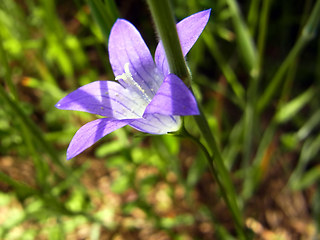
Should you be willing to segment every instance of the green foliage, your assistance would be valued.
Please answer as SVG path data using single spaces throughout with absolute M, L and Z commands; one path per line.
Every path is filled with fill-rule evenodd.
M 218 173 L 221 184 L 226 186 L 227 192 L 223 192 L 209 174 L 205 153 L 193 141 L 173 136 L 146 136 L 128 128 L 120 129 L 104 138 L 75 159 L 66 162 L 65 154 L 68 144 L 79 127 L 97 117 L 90 114 L 57 110 L 54 106 L 58 100 L 77 87 L 99 79 L 113 80 L 106 49 L 109 32 L 115 20 L 120 17 L 135 21 L 143 36 L 154 36 L 149 11 L 144 1 L 82 0 L 68 1 L 40 0 L 16 1 L 0 0 L 0 230 L 0 239 L 108 239 L 133 236 L 137 239 L 163 238 L 168 239 L 235 239 L 235 229 L 228 214 L 234 210 L 221 203 L 223 194 L 230 198 L 228 185 L 234 187 L 238 199 L 230 199 L 231 205 L 238 204 L 246 222 L 253 219 L 265 227 L 273 225 L 265 222 L 270 212 L 256 200 L 262 198 L 270 205 L 276 204 L 269 196 L 274 196 L 271 186 L 278 180 L 285 183 L 280 188 L 291 196 L 304 196 L 309 215 L 315 220 L 310 224 L 316 228 L 313 238 L 319 234 L 319 186 L 320 174 L 319 161 L 320 137 L 319 132 L 320 114 L 319 107 L 320 51 L 319 30 L 320 0 L 297 1 L 247 0 L 188 1 L 174 0 L 172 4 L 177 20 L 201 10 L 212 8 L 210 22 L 186 59 L 192 74 L 192 86 L 205 114 L 209 130 L 213 133 L 231 181 Z M 185 117 L 185 128 L 202 144 L 208 148 L 193 118 Z M 247 225 L 255 234 L 262 234 L 251 225 Z M 153 38 L 151 46 L 155 46 L 157 40 Z M 270 233 L 280 230 L 270 227 Z

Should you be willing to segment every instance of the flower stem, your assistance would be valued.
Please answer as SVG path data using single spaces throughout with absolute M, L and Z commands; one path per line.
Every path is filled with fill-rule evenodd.
M 200 115 L 193 116 L 205 140 L 207 145 L 211 148 L 211 155 L 206 148 L 205 154 L 211 171 L 219 186 L 224 200 L 228 207 L 232 215 L 239 238 L 240 239 L 247 239 L 244 227 L 243 219 L 242 214 L 238 206 L 237 198 L 236 193 L 229 174 L 223 160 L 219 149 L 215 139 L 212 134 L 206 118 L 200 107 Z M 204 151 L 204 146 L 200 148 Z
M 220 188 L 224 200 L 231 212 L 233 220 L 234 220 L 239 239 L 246 239 L 246 235 L 241 211 L 238 206 L 236 194 L 229 174 L 225 166 L 219 149 L 210 129 L 206 118 L 200 108 L 200 115 L 194 117 L 195 120 L 206 142 L 206 146 L 208 146 L 209 150 L 199 141 L 182 129 L 182 135 L 189 137 L 199 145 L 206 155 L 211 173 L 216 180 Z M 182 78 L 188 77 L 190 80 L 185 60 L 182 53 L 174 19 L 172 10 L 170 6 L 169 0 L 160 1 L 156 0 L 146 0 L 151 10 L 151 13 L 156 26 L 157 31 L 163 44 L 170 68 L 171 72 Z
M 179 76 L 184 82 L 188 86 L 190 86 L 190 74 L 183 56 L 177 31 L 172 8 L 169 0 L 165 0 L 161 1 L 157 0 L 147 0 L 156 28 L 162 42 L 164 48 L 171 72 Z
M 219 160 L 213 161 L 213 158 L 207 149 L 200 141 L 200 140 L 191 135 L 183 126 L 179 133 L 181 136 L 186 137 L 190 139 L 198 145 L 205 155 L 209 166 L 210 171 L 214 179 L 216 180 L 221 192 L 221 194 L 227 205 L 231 211 L 232 217 L 234 220 L 237 232 L 241 240 L 247 239 L 244 229 L 241 216 L 238 207 L 236 200 L 234 197 L 235 195 L 229 193 L 235 193 L 232 183 L 228 175 L 228 173 L 222 161 L 222 159 L 218 149 L 216 149 L 218 154 L 216 154 L 216 158 L 219 158 Z M 204 118 L 205 119 L 203 114 L 194 117 L 200 129 L 199 123 L 203 129 L 202 129 L 201 133 L 206 129 L 210 131 L 209 127 L 206 123 L 202 122 Z M 218 147 L 215 140 L 211 135 L 212 134 L 207 134 L 207 141 L 212 141 L 214 148 Z

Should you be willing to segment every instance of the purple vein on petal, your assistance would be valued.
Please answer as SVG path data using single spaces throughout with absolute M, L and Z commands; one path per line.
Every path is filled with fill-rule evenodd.
M 58 102 L 56 106 L 57 108 L 67 110 L 72 110 L 83 111 L 103 116 L 116 118 L 119 119 L 140 118 L 142 115 L 145 108 L 148 103 L 143 100 L 139 94 L 130 92 L 119 84 L 115 82 L 109 81 L 96 81 L 81 87 L 73 92 L 72 92 Z
M 150 75 L 148 76 L 151 80 L 153 77 L 150 73 L 150 71 L 146 70 L 146 67 L 144 63 L 143 65 L 143 60 L 141 60 L 141 58 L 137 51 L 135 49 L 136 55 L 137 55 L 139 59 L 139 63 L 140 63 L 138 67 L 139 68 L 139 72 L 136 67 L 137 65 L 137 63 L 133 63 L 128 53 L 127 48 L 125 48 L 129 61 L 131 67 L 138 76 L 140 81 L 147 86 L 148 90 L 149 89 L 151 93 L 151 86 L 150 88 L 148 81 L 144 80 L 146 79 L 146 76 L 142 76 L 142 74 L 145 75 Z
M 135 128 L 140 131 L 152 134 L 165 134 L 169 132 L 177 131 L 179 129 L 181 122 L 181 120 L 179 116 L 166 116 L 159 114 L 148 114 L 142 119 L 137 119 L 130 123 L 129 125 L 134 128 Z
M 146 82 L 146 77 L 149 76 L 149 79 L 153 79 L 153 75 L 150 72 L 150 68 L 155 68 L 154 62 L 151 56 L 152 61 L 148 61 L 148 65 L 147 65 L 143 63 L 147 61 L 143 59 L 141 59 L 141 56 L 137 50 L 137 48 L 133 48 L 133 50 L 139 60 L 140 65 L 139 70 L 139 71 L 137 71 L 136 66 L 138 64 L 134 64 L 131 60 L 128 50 L 127 51 L 128 47 L 126 46 L 125 45 L 125 50 L 131 65 L 131 66 L 139 76 L 141 81 L 151 90 L 151 88 L 148 82 L 147 80 Z M 143 42 L 145 46 L 146 45 L 143 39 L 140 34 L 141 40 Z M 132 27 L 136 28 L 134 26 L 130 23 L 132 26 Z M 140 75 L 143 74 L 144 76 Z M 127 42 L 124 43 L 127 44 Z M 142 71 L 140 71 L 141 68 Z M 145 68 L 147 67 L 148 69 Z M 146 75 L 148 76 L 145 76 Z
M 122 19 L 118 19 L 113 28 L 110 35 L 109 44 L 109 51 L 110 61 L 116 77 L 124 73 L 124 64 L 129 63 L 131 68 L 134 79 L 147 93 L 152 98 L 152 93 L 150 84 L 153 81 L 147 81 L 152 79 L 152 75 L 149 71 L 156 67 L 150 53 L 146 45 L 137 29 L 130 23 L 127 21 Z M 121 79 L 120 81 L 121 83 L 127 86 Z
M 155 75 L 155 71 L 154 71 L 156 67 L 152 59 L 152 67 L 150 62 L 149 61 L 149 65 L 144 64 L 145 60 L 141 59 L 141 57 L 137 50 L 137 47 L 132 49 L 139 60 L 138 62 L 132 62 L 132 58 L 129 56 L 132 55 L 128 50 L 127 46 L 124 47 L 129 63 L 130 63 L 130 67 L 132 70 L 134 80 L 138 80 L 137 83 L 145 85 L 146 87 L 147 88 L 143 87 L 143 89 L 148 91 L 149 95 L 149 97 L 153 97 L 154 95 L 161 83 L 156 82 L 156 84 L 155 85 L 155 81 L 157 81 L 157 77 Z M 123 43 L 127 45 L 127 42 Z M 147 81 L 148 78 L 151 81 Z M 140 39 L 144 42 L 142 38 Z
M 196 100 L 193 94 L 182 81 L 182 80 L 173 74 L 170 74 L 165 77 L 163 84 L 160 87 L 157 93 L 152 100 L 145 110 L 144 114 L 152 114 L 157 113 L 169 116 L 172 115 L 178 115 L 182 116 L 189 115 L 198 115 L 199 112 Z

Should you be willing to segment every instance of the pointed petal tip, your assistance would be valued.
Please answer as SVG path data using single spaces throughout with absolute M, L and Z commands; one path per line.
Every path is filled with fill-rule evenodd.
M 212 9 L 210 7 L 209 9 L 203 10 L 196 13 L 194 13 L 194 15 L 201 14 L 205 15 L 210 14 Z
M 68 161 L 75 157 L 81 153 L 85 150 L 87 149 L 85 149 L 81 151 L 74 151 L 72 148 L 71 150 L 69 146 L 66 153 L 66 160 Z
M 211 14 L 211 9 L 207 9 L 193 14 L 183 19 L 176 25 L 183 54 L 185 56 L 189 51 L 195 43 L 204 29 L 208 22 Z M 158 68 L 162 71 L 165 76 L 170 72 L 169 67 L 163 46 L 161 40 L 156 48 L 155 57 L 155 61 Z
M 61 109 L 61 106 L 60 101 L 56 104 L 55 103 L 55 107 L 58 109 Z
M 67 160 L 68 160 L 78 155 L 90 147 L 106 135 L 128 124 L 134 120 L 128 119 L 124 120 L 120 120 L 108 118 L 100 118 L 102 119 L 97 119 L 93 121 L 89 122 L 81 127 L 75 134 L 70 143 L 67 150 Z
M 81 153 L 85 150 L 87 149 L 85 148 L 80 151 L 79 150 L 77 151 L 74 150 L 75 147 L 71 147 L 71 144 L 70 144 L 67 150 L 66 156 L 66 160 L 69 160 L 73 158 Z
M 211 8 L 203 11 L 207 17 L 208 20 L 207 21 L 209 20 L 211 13 Z
M 205 19 L 203 28 L 205 27 L 209 19 L 211 12 L 211 7 L 210 9 L 204 10 L 193 14 L 188 17 L 192 17 L 190 18 L 194 17 L 195 19 L 199 19 L 201 18 Z
M 70 155 L 69 156 L 67 152 L 66 159 L 67 160 L 69 160 L 73 158 L 75 156 Z
M 129 23 L 126 19 L 120 18 L 118 18 L 115 22 L 113 26 L 113 27 L 119 25 L 117 24 L 125 23 Z
M 200 110 L 199 112 L 198 106 L 194 109 L 194 113 L 191 115 L 200 115 Z
M 211 8 L 203 11 L 204 13 L 204 15 L 206 15 L 208 20 L 207 21 L 209 20 L 211 13 L 212 9 Z
M 115 22 L 111 29 L 110 35 L 109 36 L 109 40 L 112 32 L 113 32 L 119 28 L 125 27 L 129 26 L 129 27 L 133 26 L 132 23 L 127 20 L 122 18 L 118 18 Z
M 57 109 L 64 110 L 69 110 L 66 104 L 67 102 L 68 104 L 68 97 L 70 94 L 70 93 L 68 94 L 62 98 L 54 105 Z

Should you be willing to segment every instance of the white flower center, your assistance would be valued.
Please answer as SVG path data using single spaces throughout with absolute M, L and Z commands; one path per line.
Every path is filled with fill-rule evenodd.
M 129 68 L 129 63 L 125 63 L 124 68 L 125 72 L 122 74 L 115 77 L 115 80 L 117 80 L 121 79 L 131 88 L 135 89 L 138 94 L 140 95 L 149 103 L 151 102 L 151 98 L 147 95 L 144 89 L 134 80 Z

